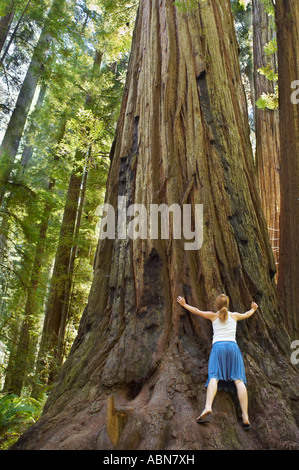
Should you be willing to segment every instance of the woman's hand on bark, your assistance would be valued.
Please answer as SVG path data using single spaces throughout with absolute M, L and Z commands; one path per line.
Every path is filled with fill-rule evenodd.
M 180 296 L 178 296 L 177 299 L 178 303 L 182 306 L 184 307 L 186 304 L 186 302 L 184 298 Z

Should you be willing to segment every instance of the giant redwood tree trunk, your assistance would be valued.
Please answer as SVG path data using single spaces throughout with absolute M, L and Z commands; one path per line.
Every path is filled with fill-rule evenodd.
M 299 317 L 298 313 L 299 295 L 299 246 L 298 242 L 299 234 L 299 111 L 298 94 L 299 66 L 298 52 L 299 42 L 299 33 L 298 29 L 299 19 L 299 3 L 295 0 L 277 0 L 276 5 L 276 14 L 278 33 L 279 102 L 280 118 L 281 156 L 281 205 L 280 228 L 280 247 L 278 289 L 281 302 L 285 309 L 285 319 L 287 327 L 293 339 L 299 339 Z
M 279 152 L 280 148 L 279 127 L 279 110 L 261 109 L 256 108 L 255 113 L 256 147 L 256 164 L 259 186 L 263 208 L 269 232 L 272 247 L 277 267 L 278 269 L 279 249 L 279 224 L 280 202 L 280 173 Z M 256 100 L 264 93 L 274 93 L 274 84 L 258 72 L 258 69 L 270 64 L 272 69 L 277 72 L 277 54 L 273 54 L 271 57 L 267 56 L 264 49 L 265 45 L 275 38 L 275 32 L 270 24 L 269 17 L 261 0 L 253 0 L 253 41 L 254 63 L 254 77 Z
M 156 204 L 203 204 L 204 235 L 201 250 L 185 250 L 183 239 L 161 239 L 106 239 L 99 242 L 94 265 L 94 278 L 76 341 L 47 402 L 41 419 L 20 438 L 14 449 L 227 449 L 288 448 L 294 446 L 299 437 L 295 419 L 298 414 L 298 373 L 290 361 L 290 339 L 283 325 L 283 315 L 278 305 L 273 277 L 275 265 L 255 179 L 246 104 L 239 68 L 236 39 L 229 1 L 207 1 L 194 10 L 184 13 L 175 8 L 171 0 L 140 0 L 126 85 L 114 144 L 111 153 L 112 159 L 105 200 L 116 208 L 118 196 L 127 196 L 127 203 Z M 203 319 L 189 315 L 176 301 L 177 295 L 185 295 L 188 302 L 203 309 L 214 309 L 214 297 L 223 290 L 230 296 L 232 310 L 245 312 L 253 298 L 261 306 L 257 314 L 239 326 L 238 340 L 244 356 L 248 382 L 250 415 L 253 428 L 250 434 L 244 432 L 239 422 L 240 412 L 235 395 L 222 391 L 216 397 L 211 424 L 199 427 L 195 420 L 204 405 L 207 362 L 211 346 L 211 324 Z

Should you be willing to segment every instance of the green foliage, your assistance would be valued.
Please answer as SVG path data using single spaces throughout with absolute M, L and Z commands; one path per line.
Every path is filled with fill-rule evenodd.
M 266 77 L 269 81 L 276 82 L 278 81 L 278 74 L 271 66 L 271 64 L 266 64 L 268 65 L 258 69 L 258 72 L 262 75 Z
M 256 104 L 258 108 L 264 110 L 266 109 L 273 110 L 277 109 L 279 104 L 278 101 L 278 90 L 276 86 L 275 88 L 275 93 L 272 94 L 268 93 L 270 94 L 263 93 L 260 98 L 256 101 Z
M 249 118 L 249 123 L 252 130 L 254 130 L 254 118 L 252 98 L 253 68 L 253 48 L 252 25 L 252 5 L 250 1 L 231 0 L 231 6 L 233 14 L 237 39 L 239 47 L 239 58 L 242 80 L 246 94 L 248 106 Z
M 250 0 L 231 0 L 232 9 L 235 19 L 236 32 L 241 54 L 239 56 L 242 74 L 249 75 L 253 73 L 253 62 L 252 39 L 252 6 Z M 278 74 L 274 69 L 270 62 L 266 66 L 259 69 L 258 72 L 269 80 L 274 83 L 274 93 L 270 94 L 264 93 L 256 102 L 257 107 L 260 109 L 276 109 L 278 106 L 278 86 L 277 88 Z M 275 30 L 275 8 L 272 0 L 261 0 L 269 17 L 270 29 Z M 270 58 L 277 53 L 277 41 L 275 37 L 274 39 L 268 42 L 264 47 L 265 54 Z
M 264 46 L 264 50 L 267 56 L 270 56 L 277 53 L 277 40 L 275 37 L 274 39 L 270 41 Z
M 14 106 L 15 97 L 21 87 L 25 72 L 31 60 L 33 51 L 34 50 L 36 58 L 39 58 L 44 63 L 55 39 L 56 43 L 71 28 L 75 31 L 75 24 L 70 13 L 77 0 L 58 0 L 53 2 L 52 0 L 13 0 L 5 0 L 1 2 L 0 11 L 0 16 L 11 10 L 14 12 L 13 21 L 3 52 L 1 55 L 0 78 L 5 86 L 4 93 L 2 92 L 4 99 L 0 107 L 1 111 L 6 114 L 10 113 Z M 38 49 L 37 47 L 39 36 L 44 26 L 47 40 L 41 42 Z
M 261 0 L 262 3 L 264 7 L 265 12 L 268 14 L 269 24 L 271 29 L 275 31 L 276 30 L 275 13 L 275 2 L 272 0 Z
M 265 45 L 264 48 L 265 55 L 269 57 L 269 61 L 267 65 L 258 69 L 258 73 L 262 75 L 268 80 L 273 83 L 274 93 L 263 93 L 256 102 L 257 107 L 262 110 L 273 110 L 277 109 L 279 105 L 278 88 L 278 74 L 276 68 L 273 67 L 273 61 L 270 59 L 277 54 L 277 38 L 275 37 Z M 270 30 L 274 31 L 276 30 L 275 19 L 275 6 L 272 0 L 262 0 L 265 12 L 268 14 L 269 26 Z
M 232 5 L 233 11 L 235 14 L 237 10 L 241 11 L 245 11 L 250 3 L 251 3 L 251 0 L 233 0 L 231 1 Z
M 275 17 L 275 2 L 274 4 L 273 0 L 261 0 L 264 6 L 265 11 L 267 12 L 269 16 Z
M 5 395 L 1 394 L 0 397 L 0 449 L 4 450 L 10 447 L 19 437 L 25 430 L 28 427 L 34 423 L 39 417 L 45 401 L 38 401 L 28 397 L 17 397 L 19 396 L 9 394 Z
M 1 251 L 0 292 L 0 339 L 5 349 L 0 371 L 0 380 L 2 384 L 16 373 L 14 364 L 22 323 L 26 319 L 24 310 L 32 285 L 32 279 L 37 276 L 38 287 L 33 302 L 32 313 L 30 317 L 29 346 L 26 361 L 29 372 L 26 376 L 22 390 L 28 395 L 39 381 L 34 369 L 42 330 L 44 313 L 60 231 L 70 174 L 81 166 L 88 175 L 80 227 L 77 239 L 70 239 L 66 242 L 75 247 L 77 256 L 75 260 L 64 349 L 64 355 L 68 353 L 77 332 L 82 313 L 87 302 L 93 271 L 93 259 L 97 243 L 95 208 L 104 201 L 104 191 L 110 164 L 109 154 L 115 132 L 124 85 L 138 1 L 110 0 L 62 1 L 58 0 L 49 19 L 48 29 L 51 39 L 47 52 L 43 57 L 42 82 L 47 91 L 41 107 L 30 114 L 16 161 L 8 184 L 6 197 L 0 211 L 0 235 L 3 239 L 5 249 Z M 47 215 L 46 206 L 50 212 L 41 267 L 36 273 L 35 256 L 40 246 L 40 228 Z M 53 359 L 47 356 L 41 375 L 48 377 Z M 23 162 L 22 150 L 28 145 L 32 151 L 28 163 Z M 13 67 L 9 76 L 19 76 L 19 67 Z M 32 21 L 35 33 L 43 22 Z M 100 53 L 101 61 L 95 66 L 96 50 Z M 49 189 L 50 181 L 55 182 L 54 188 Z M 29 17 L 23 20 L 25 28 Z
M 241 73 L 245 73 L 249 70 L 253 71 L 253 67 L 252 34 L 252 12 L 251 5 L 246 2 L 241 2 L 238 0 L 231 0 L 231 5 L 234 16 L 236 32 L 236 34 L 239 46 L 239 57 L 241 69 Z
M 260 109 L 265 110 L 267 109 L 272 110 L 278 109 L 279 105 L 278 86 L 278 73 L 273 68 L 269 62 L 267 65 L 263 67 L 258 69 L 258 73 L 264 76 L 269 81 L 273 82 L 274 89 L 274 93 L 263 93 L 256 102 L 256 106 Z M 274 40 L 268 43 L 265 47 L 265 53 L 269 56 L 275 54 L 277 51 L 277 42 L 275 38 Z

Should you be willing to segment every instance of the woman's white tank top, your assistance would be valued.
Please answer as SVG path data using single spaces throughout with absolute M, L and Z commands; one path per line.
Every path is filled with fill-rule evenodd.
M 213 328 L 213 339 L 212 344 L 219 341 L 232 341 L 236 342 L 236 332 L 237 322 L 232 318 L 231 313 L 232 312 L 228 312 L 228 316 L 227 320 L 223 322 L 218 318 L 212 322 Z

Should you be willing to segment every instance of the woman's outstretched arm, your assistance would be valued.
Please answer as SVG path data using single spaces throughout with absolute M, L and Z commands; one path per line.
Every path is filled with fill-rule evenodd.
M 214 312 L 208 311 L 202 311 L 198 309 L 195 307 L 188 305 L 183 297 L 179 296 L 177 298 L 178 303 L 183 307 L 189 311 L 194 314 L 213 321 L 214 320 L 218 317 L 217 316 Z
M 250 310 L 242 314 L 235 312 L 233 312 L 233 317 L 234 317 L 236 321 L 241 320 L 247 319 L 248 318 L 252 316 L 258 308 L 258 305 L 254 302 L 252 302 Z

